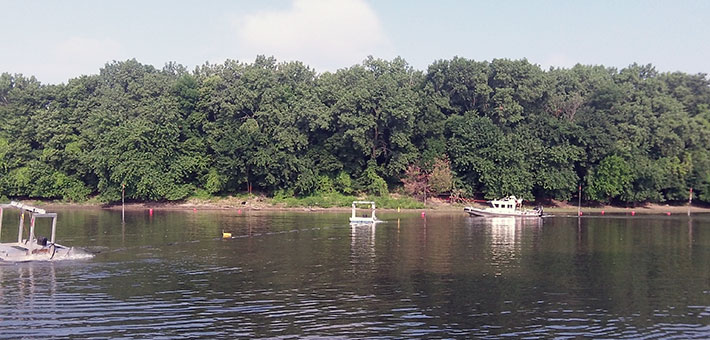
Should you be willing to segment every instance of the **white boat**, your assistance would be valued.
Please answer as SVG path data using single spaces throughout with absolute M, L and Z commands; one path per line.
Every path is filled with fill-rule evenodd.
M 469 206 L 464 208 L 464 211 L 468 213 L 472 216 L 487 217 L 503 217 L 507 216 L 516 217 L 542 217 L 543 211 L 541 207 L 534 209 L 522 209 L 522 199 L 519 199 L 514 196 L 509 196 L 504 198 L 488 201 L 490 206 L 482 209 Z
M 57 213 L 48 213 L 43 209 L 30 206 L 17 202 L 12 201 L 10 204 L 0 204 L 0 236 L 2 233 L 2 224 L 3 210 L 7 208 L 15 208 L 20 210 L 17 242 L 0 243 L 0 262 L 4 261 L 11 262 L 42 261 L 56 260 L 70 258 L 77 258 L 72 255 L 81 255 L 78 257 L 89 257 L 92 255 L 84 254 L 77 254 L 73 247 L 66 247 L 55 243 Z M 36 237 L 35 233 L 36 219 L 51 218 L 51 235 L 49 239 L 46 237 Z M 22 238 L 25 234 L 25 228 L 24 223 L 26 214 L 29 214 L 30 220 L 29 230 L 27 232 L 27 238 Z
M 383 222 L 376 217 L 376 207 L 374 201 L 353 201 L 352 206 L 352 212 L 351 216 L 349 220 L 351 224 L 370 224 Z M 357 216 L 357 207 L 360 205 L 369 205 L 371 209 L 371 213 L 368 217 L 367 213 L 363 216 Z

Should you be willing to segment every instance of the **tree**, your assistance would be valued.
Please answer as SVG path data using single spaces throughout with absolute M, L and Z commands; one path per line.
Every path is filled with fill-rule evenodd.
M 408 166 L 402 179 L 402 183 L 404 184 L 404 189 L 407 194 L 414 196 L 420 196 L 426 204 L 426 198 L 430 190 L 429 179 L 429 175 L 419 167 L 413 164 Z
M 332 135 L 325 143 L 334 147 L 333 152 L 341 156 L 340 160 L 345 170 L 357 174 L 366 169 L 371 169 L 381 174 L 389 181 L 396 179 L 417 156 L 417 151 L 412 141 L 411 131 L 414 125 L 415 113 L 417 75 L 403 59 L 397 58 L 390 62 L 369 57 L 363 64 L 339 71 L 334 75 L 325 77 L 323 86 L 336 91 L 331 97 L 329 106 L 333 117 L 334 131 Z
M 428 177 L 428 181 L 432 192 L 438 194 L 445 194 L 450 192 L 453 188 L 453 174 L 450 166 L 450 162 L 447 156 L 444 156 L 435 160 L 431 172 Z
M 252 63 L 228 60 L 221 64 L 205 64 L 192 71 L 172 62 L 160 69 L 132 60 L 109 62 L 95 75 L 78 77 L 60 85 L 44 85 L 31 76 L 0 74 L 0 195 L 75 200 L 94 195 L 107 202 L 118 200 L 123 184 L 130 200 L 179 200 L 194 195 L 259 191 L 268 194 L 277 192 L 301 195 L 337 190 L 343 193 L 361 192 L 384 195 L 399 186 L 416 193 L 445 193 L 456 183 L 457 192 L 493 198 L 512 194 L 529 199 L 570 199 L 583 181 L 587 199 L 628 203 L 684 201 L 691 186 L 701 201 L 710 202 L 710 81 L 705 74 L 661 73 L 651 65 L 633 64 L 621 69 L 583 65 L 545 70 L 525 60 L 476 61 L 458 57 L 433 62 L 425 72 L 416 71 L 402 58 L 385 60 L 369 57 L 360 64 L 323 74 L 299 62 L 278 62 L 272 57 L 258 56 Z M 419 175 L 428 178 L 423 190 L 414 188 Z

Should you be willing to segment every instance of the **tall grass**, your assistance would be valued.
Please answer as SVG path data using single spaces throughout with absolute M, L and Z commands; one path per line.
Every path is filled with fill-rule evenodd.
M 403 197 L 381 196 L 377 196 L 375 197 L 368 197 L 367 200 L 375 201 L 377 207 L 385 209 L 394 209 L 398 208 L 407 209 L 418 209 L 425 208 L 424 204 L 410 197 Z
M 275 205 L 281 204 L 287 207 L 319 207 L 323 208 L 340 207 L 350 207 L 353 201 L 364 199 L 349 195 L 345 195 L 338 193 L 330 193 L 326 194 L 318 194 L 305 197 L 284 197 L 276 196 L 270 202 Z M 369 196 L 363 200 L 375 201 L 377 207 L 385 209 L 394 209 L 398 208 L 409 209 L 425 208 L 424 204 L 409 197 L 375 196 Z

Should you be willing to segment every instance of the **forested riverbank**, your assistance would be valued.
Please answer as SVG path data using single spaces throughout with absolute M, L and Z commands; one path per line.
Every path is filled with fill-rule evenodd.
M 282 199 L 331 193 L 385 195 L 393 191 L 416 197 L 451 193 L 455 196 L 490 198 L 512 194 L 530 200 L 569 200 L 576 197 L 580 184 L 584 201 L 620 204 L 687 201 L 690 187 L 697 201 L 710 202 L 710 82 L 704 74 L 659 73 L 650 65 L 632 65 L 623 69 L 580 65 L 567 69 L 544 70 L 525 60 L 496 59 L 490 62 L 456 58 L 434 62 L 426 71 L 415 70 L 402 59 L 384 60 L 371 58 L 355 66 L 321 74 L 299 62 L 278 62 L 272 58 L 260 57 L 250 63 L 205 64 L 191 71 L 173 62 L 160 69 L 132 60 L 108 63 L 98 74 L 70 79 L 66 84 L 46 85 L 29 76 L 4 73 L 0 77 L 0 196 L 81 201 L 93 196 L 100 202 L 120 202 L 122 189 L 130 201 L 176 201 L 253 191 Z

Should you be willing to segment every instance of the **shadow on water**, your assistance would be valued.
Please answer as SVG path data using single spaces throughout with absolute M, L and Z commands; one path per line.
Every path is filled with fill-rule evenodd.
M 58 237 L 63 243 L 93 250 L 97 255 L 88 261 L 59 263 L 26 263 L 0 266 L 0 338 L 48 337 L 151 338 L 368 337 L 421 338 L 440 337 L 622 338 L 655 337 L 708 338 L 710 333 L 710 220 L 708 216 L 587 217 L 581 218 L 554 217 L 541 219 L 473 218 L 460 214 L 378 213 L 387 222 L 375 225 L 349 226 L 346 213 L 156 211 L 152 216 L 142 211 L 126 211 L 126 224 L 121 224 L 121 211 L 60 210 Z M 235 238 L 222 240 L 221 231 L 229 231 Z

